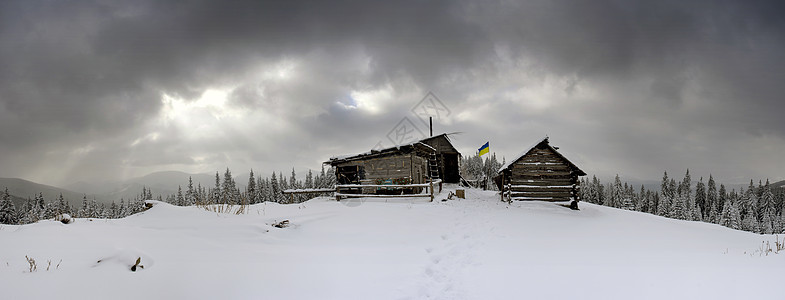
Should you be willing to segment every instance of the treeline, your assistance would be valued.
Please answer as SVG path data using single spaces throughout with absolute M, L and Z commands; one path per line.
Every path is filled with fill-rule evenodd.
M 580 197 L 583 201 L 618 208 L 643 212 L 676 219 L 708 222 L 740 230 L 763 234 L 776 234 L 785 232 L 785 187 L 772 187 L 767 179 L 765 184 L 760 181 L 757 186 L 751 180 L 749 186 L 745 189 L 727 191 L 724 184 L 718 185 L 710 174 L 706 184 L 702 176 L 693 189 L 691 176 L 688 169 L 682 181 L 677 181 L 664 172 L 659 191 L 647 190 L 642 184 L 639 190 L 621 180 L 617 175 L 612 183 L 604 185 L 594 176 L 590 179 L 581 179 Z
M 222 204 L 237 205 L 246 205 L 264 202 L 272 202 L 284 204 L 299 203 L 314 197 L 316 195 L 302 195 L 284 196 L 282 191 L 289 189 L 308 189 L 333 188 L 336 182 L 333 168 L 326 170 L 322 167 L 321 172 L 315 175 L 310 169 L 303 180 L 298 180 L 294 168 L 287 180 L 282 173 L 273 173 L 268 178 L 256 177 L 251 169 L 249 176 L 249 180 L 244 190 L 238 188 L 230 170 L 227 168 L 222 178 L 216 171 L 214 186 L 206 188 L 200 184 L 194 185 L 190 176 L 186 187 L 178 186 L 178 192 L 172 195 L 168 195 L 163 199 L 158 199 L 174 205 L 182 206 Z
M 491 179 L 497 174 L 499 169 L 504 165 L 504 157 L 502 162 L 498 162 L 495 152 L 483 158 L 476 154 L 472 156 L 466 156 L 462 157 L 460 169 L 463 178 L 469 181 L 474 187 L 493 190 L 498 190 L 498 189 Z
M 142 193 L 133 199 L 128 201 L 121 199 L 119 204 L 114 202 L 109 205 L 102 203 L 97 203 L 95 199 L 89 200 L 84 195 L 81 207 L 72 207 L 70 203 L 61 194 L 55 199 L 51 201 L 47 201 L 41 192 L 32 199 L 28 198 L 24 203 L 23 207 L 17 209 L 11 198 L 8 189 L 6 187 L 0 196 L 0 224 L 25 224 L 34 223 L 40 220 L 52 219 L 65 214 L 76 217 L 83 218 L 121 218 L 144 210 L 143 194 L 147 193 L 146 187 Z
M 273 173 L 267 178 L 257 177 L 250 171 L 249 180 L 243 190 L 239 188 L 229 169 L 225 171 L 222 178 L 216 171 L 214 186 L 210 187 L 204 187 L 199 183 L 195 185 L 190 177 L 185 187 L 179 186 L 177 194 L 167 195 L 154 195 L 151 189 L 144 187 L 139 195 L 130 200 L 120 199 L 119 203 L 112 202 L 111 204 L 98 203 L 95 199 L 89 200 L 84 195 L 81 207 L 72 207 L 61 194 L 58 198 L 48 202 L 40 192 L 34 199 L 27 199 L 22 207 L 17 208 L 13 202 L 7 188 L 0 195 L 0 224 L 28 224 L 42 220 L 51 219 L 64 214 L 79 218 L 122 218 L 144 210 L 144 200 L 157 200 L 180 206 L 221 204 L 236 205 L 246 205 L 264 202 L 272 202 L 286 204 L 303 202 L 317 195 L 302 195 L 284 196 L 281 192 L 287 189 L 305 189 L 330 188 L 335 185 L 335 178 L 333 169 L 326 170 L 322 168 L 321 172 L 315 175 L 310 169 L 303 180 L 298 180 L 294 168 L 289 177 L 284 177 L 282 173 Z

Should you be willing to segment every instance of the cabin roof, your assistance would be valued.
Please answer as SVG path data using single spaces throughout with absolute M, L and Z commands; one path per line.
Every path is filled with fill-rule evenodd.
M 390 155 L 397 153 L 409 153 L 418 150 L 435 152 L 436 150 L 431 146 L 420 141 L 381 149 L 373 149 L 367 152 L 357 154 L 337 156 L 332 157 L 327 161 L 325 163 L 333 165 L 340 163 L 365 159 Z
M 460 153 L 452 144 L 452 142 L 449 137 L 452 134 L 456 134 L 458 133 L 453 133 L 447 134 L 449 133 L 444 133 L 442 134 L 441 134 L 430 137 L 420 140 L 420 142 L 427 143 L 434 140 L 441 139 L 445 139 L 447 143 L 447 145 L 451 150 L 450 152 L 456 153 L 460 154 Z
M 376 149 L 366 152 L 357 154 L 343 155 L 330 157 L 325 163 L 333 165 L 340 163 L 365 159 L 384 156 L 393 154 L 397 152 L 404 153 L 409 153 L 416 150 L 437 152 L 437 149 L 427 143 L 440 138 L 446 139 L 448 145 L 455 153 L 459 153 L 452 144 L 448 133 L 442 133 L 444 134 L 437 135 L 407 144 L 398 145 L 381 149 Z
M 548 137 L 547 136 L 540 141 L 536 143 L 520 154 L 516 156 L 516 158 L 508 162 L 499 169 L 497 173 L 500 173 L 507 169 L 525 156 L 534 149 L 543 144 L 547 147 L 551 149 L 554 153 L 566 162 L 569 166 L 572 169 L 580 176 L 588 175 L 560 153 L 553 146 L 549 145 Z

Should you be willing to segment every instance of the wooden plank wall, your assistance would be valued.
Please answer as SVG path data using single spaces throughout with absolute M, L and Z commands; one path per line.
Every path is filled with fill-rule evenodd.
M 339 164 L 338 166 L 351 166 L 349 165 L 363 166 L 365 173 L 363 183 L 367 184 L 378 179 L 387 179 L 408 177 L 413 179 L 413 183 L 423 183 L 422 178 L 416 178 L 418 173 L 420 177 L 424 174 L 427 163 L 425 158 L 411 154 L 400 154 L 354 161 Z
M 569 201 L 577 198 L 578 181 L 567 163 L 551 150 L 547 148 L 535 148 L 509 168 L 509 180 L 504 183 L 510 185 L 510 195 L 513 199 L 522 200 L 563 201 Z

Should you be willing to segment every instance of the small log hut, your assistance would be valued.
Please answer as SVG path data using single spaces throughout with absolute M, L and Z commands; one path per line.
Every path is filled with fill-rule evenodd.
M 436 161 L 436 168 L 438 171 L 438 178 L 442 179 L 444 183 L 459 183 L 461 177 L 459 171 L 460 167 L 459 163 L 461 155 L 452 144 L 448 134 L 444 133 L 421 140 L 420 142 L 427 144 L 435 149 Z
M 557 151 L 558 147 L 554 147 L 550 145 L 547 137 L 525 152 L 502 167 L 493 179 L 502 193 L 502 199 L 515 200 L 566 201 L 572 201 L 570 207 L 577 210 L 577 203 L 580 199 L 578 191 L 580 187 L 578 177 L 587 174 Z
M 430 180 L 441 179 L 445 182 L 457 182 L 460 178 L 458 161 L 460 154 L 451 143 L 446 133 L 408 144 L 372 151 L 356 155 L 333 157 L 325 163 L 334 167 L 338 184 L 396 184 L 419 184 L 426 183 Z M 364 188 L 349 192 L 368 194 L 372 193 L 401 192 L 401 189 Z M 403 190 L 404 193 L 418 193 L 420 189 Z

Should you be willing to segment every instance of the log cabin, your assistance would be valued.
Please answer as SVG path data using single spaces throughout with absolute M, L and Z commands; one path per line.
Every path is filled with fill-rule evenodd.
M 337 184 L 417 184 L 426 183 L 430 180 L 441 179 L 445 182 L 456 182 L 460 179 L 459 168 L 459 160 L 460 154 L 451 143 L 447 134 L 441 134 L 409 144 L 371 151 L 354 155 L 332 157 L 325 163 L 334 166 Z M 384 193 L 392 189 L 364 188 L 348 192 L 368 194 L 369 193 Z M 418 189 L 404 190 L 403 193 L 419 193 Z M 393 193 L 402 191 L 399 189 L 394 189 Z
M 580 199 L 578 191 L 580 187 L 578 177 L 587 174 L 557 151 L 558 147 L 551 146 L 547 136 L 545 138 L 523 153 L 500 168 L 494 180 L 502 194 L 502 200 L 521 200 L 558 201 L 571 201 L 570 207 L 577 210 L 577 203 Z

